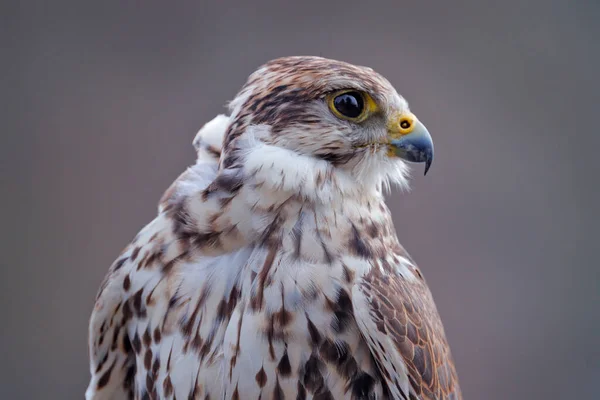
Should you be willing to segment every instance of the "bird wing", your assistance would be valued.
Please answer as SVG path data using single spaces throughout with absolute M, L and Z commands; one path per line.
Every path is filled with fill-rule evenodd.
M 431 294 L 420 272 L 415 266 L 411 265 L 412 273 L 399 273 L 405 266 L 394 266 L 386 263 L 380 266 L 376 265 L 357 282 L 353 288 L 353 306 L 357 323 L 384 380 L 387 384 L 389 392 L 394 399 L 427 400 L 462 399 L 457 375 L 443 327 Z
M 121 399 L 134 399 L 136 368 L 136 355 L 142 347 L 149 348 L 152 342 L 156 343 L 160 333 L 149 329 L 153 317 L 167 314 L 161 309 L 173 306 L 168 300 L 159 298 L 171 290 L 168 272 L 177 262 L 189 255 L 181 239 L 185 234 L 186 219 L 191 216 L 177 208 L 177 204 L 169 200 L 176 197 L 177 192 L 185 191 L 188 186 L 199 188 L 207 187 L 215 178 L 220 155 L 222 140 L 229 121 L 228 117 L 220 115 L 205 125 L 199 132 L 194 140 L 194 145 L 198 153 L 198 162 L 182 174 L 165 194 L 161 203 L 158 217 L 142 230 L 111 266 L 98 292 L 89 325 L 89 349 L 91 380 L 86 392 L 86 400 Z M 130 327 L 146 323 L 139 336 L 129 334 Z M 207 202 L 207 210 L 219 209 L 214 204 Z M 152 371 L 154 363 L 143 368 Z M 177 227 L 184 231 L 176 232 L 174 222 L 178 223 Z M 168 385 L 165 381 L 164 392 L 168 391 Z
M 135 357 L 131 350 L 131 344 L 124 326 L 131 312 L 129 302 L 124 309 L 123 304 L 124 297 L 123 280 L 119 286 L 120 271 L 127 259 L 121 258 L 113 264 L 98 293 L 89 326 L 89 339 L 88 346 L 89 350 L 91 379 L 86 394 L 86 400 L 123 399 L 133 398 L 133 381 L 135 373 Z

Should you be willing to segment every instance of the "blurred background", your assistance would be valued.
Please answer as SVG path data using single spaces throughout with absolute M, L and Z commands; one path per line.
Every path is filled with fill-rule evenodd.
M 435 136 L 436 160 L 426 179 L 416 167 L 411 193 L 392 193 L 389 198 L 400 240 L 421 266 L 434 293 L 451 344 L 466 399 L 597 399 L 600 374 L 600 268 L 598 257 L 600 187 L 596 160 L 600 139 L 597 123 L 600 112 L 600 3 L 596 1 L 380 1 L 257 1 L 220 3 L 139 1 L 69 2 L 3 2 L 0 6 L 0 83 L 2 218 L 0 393 L 2 399 L 81 399 L 89 378 L 86 339 L 88 319 L 99 284 L 116 255 L 155 214 L 160 195 L 195 157 L 191 142 L 200 126 L 222 111 L 254 69 L 271 58 L 287 55 L 319 55 L 373 67 L 395 85 Z

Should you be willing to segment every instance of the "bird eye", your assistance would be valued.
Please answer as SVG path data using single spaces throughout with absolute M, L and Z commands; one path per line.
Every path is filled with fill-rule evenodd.
M 367 103 L 369 99 L 363 93 L 356 91 L 343 91 L 331 94 L 328 99 L 329 107 L 335 116 L 339 118 L 355 122 L 360 122 L 366 118 L 368 109 Z
M 360 116 L 364 108 L 364 101 L 360 93 L 356 92 L 348 92 L 336 96 L 333 100 L 333 104 L 336 110 L 342 115 L 349 118 L 354 119 Z

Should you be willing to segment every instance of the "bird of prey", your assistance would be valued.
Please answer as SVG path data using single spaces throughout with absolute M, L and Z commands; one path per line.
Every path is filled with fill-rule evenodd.
M 98 292 L 88 330 L 91 379 L 85 395 L 88 400 L 109 399 L 462 399 L 457 375 L 440 317 L 421 271 L 400 244 L 382 193 L 390 184 L 406 185 L 410 162 L 425 163 L 426 173 L 433 159 L 432 137 L 391 84 L 374 70 L 322 57 L 284 57 L 266 63 L 253 73 L 229 106 L 229 116 L 219 115 L 200 130 L 193 142 L 198 154 L 197 161 L 175 180 L 160 201 L 157 217 L 143 228 L 113 263 Z

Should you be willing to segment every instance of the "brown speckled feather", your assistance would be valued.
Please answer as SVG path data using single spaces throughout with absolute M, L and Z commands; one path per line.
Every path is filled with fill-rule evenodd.
M 406 366 L 409 381 L 410 399 L 435 400 L 462 398 L 454 364 L 439 315 L 430 292 L 419 271 L 415 278 L 409 279 L 374 267 L 369 273 L 365 275 L 359 285 L 359 289 L 367 300 L 372 328 L 362 333 L 376 341 L 384 334 L 388 340 L 382 342 L 383 350 L 372 347 L 372 352 L 384 377 L 392 376 L 396 373 L 382 358 L 390 359 L 399 355 Z M 371 330 L 374 326 L 376 333 Z

